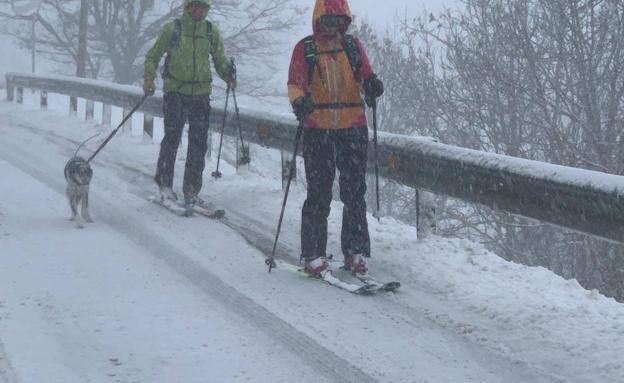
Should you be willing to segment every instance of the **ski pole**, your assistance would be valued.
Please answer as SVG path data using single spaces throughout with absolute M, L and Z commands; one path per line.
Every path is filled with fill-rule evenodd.
M 374 146 L 374 161 L 376 184 L 376 212 L 372 215 L 377 218 L 379 222 L 381 221 L 380 208 L 379 176 L 378 163 L 378 147 L 377 124 L 377 100 L 373 99 L 372 103 L 373 115 L 373 120 L 374 140 L 373 138 Z
M 122 127 L 138 109 L 142 105 L 149 95 L 145 94 L 137 104 L 133 108 L 123 119 L 119 125 L 107 138 L 90 157 L 87 161 L 89 164 L 96 156 L 109 142 L 117 133 Z
M 240 121 L 240 113 L 237 102 L 235 90 L 236 89 L 232 89 L 232 95 L 235 108 L 236 117 L 236 121 L 238 126 L 239 136 L 241 144 L 242 152 L 241 164 L 249 164 L 250 162 L 249 144 L 246 148 L 244 143 Z M 231 62 L 232 67 L 235 67 L 233 56 Z M 236 80 L 236 76 L 234 73 L 233 79 Z
M 242 128 L 240 123 L 239 110 L 234 89 L 232 89 L 232 95 L 235 107 L 236 115 L 236 119 L 238 127 L 239 132 L 239 136 L 243 153 L 241 160 L 241 164 L 249 164 L 250 162 L 249 144 L 245 146 L 242 133 Z
M 272 268 L 276 267 L 275 260 L 274 262 L 275 257 L 276 249 L 279 238 L 280 233 L 289 192 L 290 187 L 292 179 L 296 170 L 296 160 L 304 124 L 305 118 L 302 118 L 299 122 L 296 135 L 295 141 L 295 145 L 292 160 L 290 166 L 286 188 L 282 206 L 277 228 L 275 239 L 272 251 L 270 258 L 266 259 L 265 263 L 269 266 L 269 274 L 272 270 Z
M 231 88 L 230 86 L 230 82 L 228 82 L 227 87 L 226 94 L 226 98 L 223 119 L 223 123 L 222 125 L 220 141 L 218 153 L 218 157 L 216 171 L 213 172 L 212 175 L 215 179 L 221 178 L 222 174 L 219 170 L 220 160 L 222 149 L 224 135 L 227 116 L 227 112 L 229 96 Z

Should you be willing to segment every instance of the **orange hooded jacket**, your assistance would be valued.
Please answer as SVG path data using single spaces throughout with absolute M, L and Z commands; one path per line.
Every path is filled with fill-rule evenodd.
M 325 105 L 334 104 L 334 107 L 318 107 L 304 122 L 304 128 L 339 129 L 367 126 L 367 122 L 362 97 L 362 81 L 373 74 L 366 54 L 360 41 L 356 39 L 356 44 L 360 52 L 362 64 L 358 76 L 354 74 L 340 39 L 325 36 L 319 33 L 317 23 L 321 16 L 326 15 L 343 16 L 348 19 L 343 35 L 352 21 L 352 17 L 347 0 L 317 0 L 313 16 L 313 35 L 316 45 L 318 68 L 314 69 L 311 81 L 308 81 L 308 64 L 306 60 L 303 41 L 299 42 L 294 49 L 290 65 L 288 85 L 289 97 L 291 103 L 299 97 L 309 94 L 315 105 Z M 362 104 L 354 107 L 353 104 Z

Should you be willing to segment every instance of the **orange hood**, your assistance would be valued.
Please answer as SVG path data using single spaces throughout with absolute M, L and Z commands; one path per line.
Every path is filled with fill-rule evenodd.
M 314 34 L 318 34 L 317 27 L 317 23 L 320 17 L 325 15 L 332 16 L 345 16 L 349 20 L 344 32 L 342 33 L 346 33 L 346 30 L 352 21 L 352 16 L 349 5 L 347 0 L 316 0 L 316 3 L 313 15 L 313 28 Z

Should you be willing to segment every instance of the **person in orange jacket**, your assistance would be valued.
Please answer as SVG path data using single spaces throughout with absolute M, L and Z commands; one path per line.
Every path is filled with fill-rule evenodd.
M 316 0 L 313 18 L 313 35 L 306 37 L 295 46 L 290 65 L 288 85 L 289 98 L 296 116 L 303 124 L 303 154 L 305 165 L 307 185 L 307 198 L 302 210 L 301 235 L 301 248 L 305 271 L 318 275 L 327 269 L 326 247 L 327 241 L 327 224 L 332 198 L 332 187 L 337 168 L 340 173 L 339 179 L 341 200 L 344 205 L 342 222 L 341 243 L 345 267 L 358 274 L 365 274 L 368 270 L 366 258 L 370 257 L 370 243 L 365 202 L 368 138 L 368 130 L 362 93 L 370 106 L 383 92 L 383 84 L 373 72 L 362 44 L 358 39 L 346 33 L 352 21 L 352 17 L 347 0 Z

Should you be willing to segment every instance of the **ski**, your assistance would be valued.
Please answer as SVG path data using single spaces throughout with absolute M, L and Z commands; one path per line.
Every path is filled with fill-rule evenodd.
M 372 278 L 368 276 L 360 276 L 356 275 L 355 278 L 368 285 L 374 286 L 377 291 L 392 292 L 396 291 L 401 287 L 401 283 L 397 281 L 385 282 L 379 282 Z
M 401 283 L 397 281 L 383 282 L 378 281 L 377 279 L 368 274 L 364 275 L 354 274 L 349 270 L 345 269 L 344 265 L 340 265 L 337 269 L 341 272 L 347 274 L 351 278 L 353 278 L 367 285 L 370 285 L 375 291 L 392 292 L 396 291 L 401 287 Z M 331 255 L 328 259 L 330 265 L 338 263 L 338 261 L 335 261 Z M 343 277 L 342 279 L 344 280 L 347 278 Z
M 365 283 L 364 284 L 347 282 L 334 275 L 331 269 L 324 272 L 319 276 L 313 275 L 304 271 L 301 267 L 290 264 L 281 260 L 276 260 L 276 268 L 292 272 L 310 279 L 323 282 L 327 284 L 341 289 L 357 295 L 370 295 L 381 290 L 376 286 Z
M 164 200 L 157 196 L 149 196 L 148 199 L 151 202 L 166 209 L 175 214 L 182 217 L 190 217 L 189 212 L 182 206 L 179 203 L 168 200 Z
M 220 219 L 224 217 L 225 211 L 220 209 L 216 210 L 211 209 L 205 201 L 201 201 L 201 203 L 194 206 L 192 211 L 190 213 L 180 202 L 175 202 L 168 200 L 163 200 L 157 196 L 150 196 L 148 200 L 166 209 L 179 216 L 184 217 L 189 217 L 196 213 L 205 217 L 212 219 Z
M 194 206 L 193 210 L 197 213 L 211 219 L 222 219 L 225 215 L 225 210 L 221 209 L 215 209 L 208 203 L 202 199 L 198 199 L 198 203 Z

